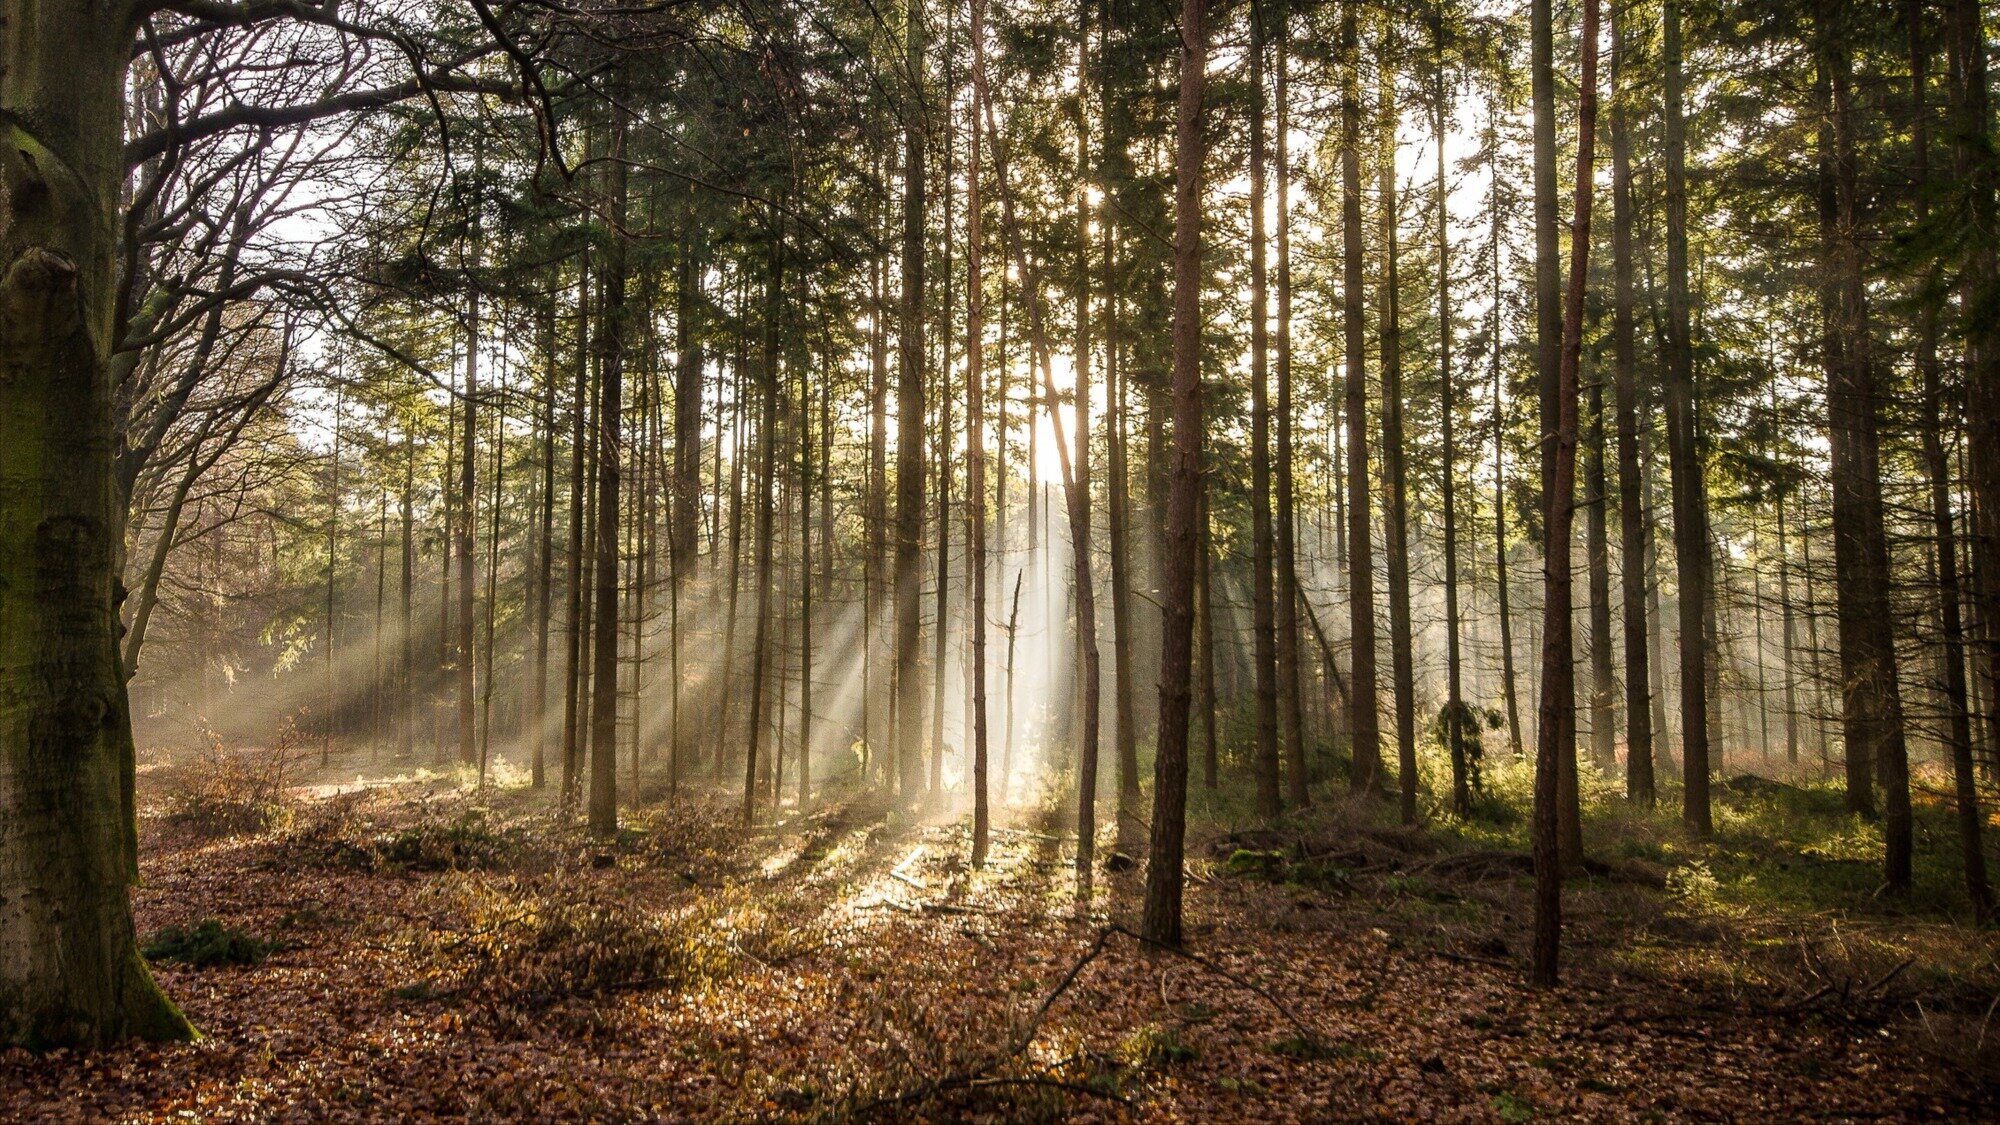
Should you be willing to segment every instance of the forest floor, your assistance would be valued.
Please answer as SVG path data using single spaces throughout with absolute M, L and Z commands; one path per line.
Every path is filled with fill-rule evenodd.
M 1858 862 L 1768 828 L 1784 791 L 1725 788 L 1722 838 L 1694 861 L 1661 823 L 1592 824 L 1594 863 L 1568 887 L 1564 985 L 1547 993 L 1525 987 L 1528 885 L 1523 856 L 1502 837 L 1390 827 L 1369 808 L 1329 807 L 1272 830 L 1231 832 L 1226 810 L 1199 817 L 1190 832 L 1187 953 L 1151 951 L 1135 939 L 1144 875 L 1109 838 L 1089 911 L 1075 909 L 1073 851 L 1031 807 L 1010 809 L 983 870 L 968 867 L 965 823 L 913 821 L 867 793 L 836 796 L 769 829 L 741 830 L 739 803 L 686 787 L 675 801 L 653 791 L 613 842 L 598 845 L 552 816 L 547 795 L 511 785 L 476 793 L 451 776 L 260 795 L 254 768 L 209 764 L 144 777 L 138 924 L 161 982 L 204 1034 L 192 1045 L 130 1045 L 89 1055 L 0 1052 L 0 1118 L 11 1121 L 632 1120 L 1668 1120 L 1991 1120 L 2000 1110 L 2000 1027 L 1989 1028 L 2000 987 L 1993 935 L 1916 906 L 1891 908 L 1854 893 L 1825 902 L 1745 894 L 1741 870 L 1770 868 L 1781 892 L 1797 870 Z

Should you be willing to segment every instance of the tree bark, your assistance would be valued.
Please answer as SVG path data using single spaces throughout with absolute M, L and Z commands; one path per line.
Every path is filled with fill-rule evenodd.
M 1389 604 L 1392 688 L 1399 768 L 1400 817 L 1404 824 L 1415 824 L 1417 813 L 1417 781 L 1415 717 L 1414 645 L 1411 617 L 1406 455 L 1402 381 L 1399 255 L 1399 206 L 1396 187 L 1397 119 L 1393 71 L 1384 60 L 1380 75 L 1381 150 L 1378 162 L 1378 200 L 1383 260 L 1378 307 L 1382 376 L 1382 464 L 1386 579 Z M 1385 44 L 1384 58 L 1396 48 Z
M 481 296 L 475 287 L 469 296 L 465 323 L 466 333 L 465 379 L 455 537 L 457 568 L 457 599 L 455 669 L 457 694 L 459 764 L 469 766 L 476 762 L 474 617 L 476 572 L 477 446 L 479 402 L 478 370 L 481 324 Z M 329 649 L 331 645 L 332 627 L 329 620 Z M 475 257 L 478 252 L 475 234 Z
M 1496 104 L 1492 109 L 1489 145 L 1491 276 L 1493 303 L 1491 308 L 1490 371 L 1493 398 L 1494 504 L 1495 584 L 1500 646 L 1502 691 L 1511 753 L 1519 759 L 1524 752 L 1519 712 L 1513 638 L 1506 523 L 1505 386 L 1501 341 L 1503 289 L 1502 282 L 1502 218 L 1501 181 L 1498 163 L 1499 142 Z
M 1355 0 L 1344 0 L 1340 31 L 1342 99 L 1341 186 L 1344 271 L 1343 295 L 1348 535 L 1347 554 L 1351 631 L 1351 786 L 1355 792 L 1378 793 L 1382 790 L 1376 656 L 1373 561 L 1371 539 L 1365 371 L 1364 266 L 1360 164 L 1360 120 L 1358 18 Z
M 1282 812 L 1278 718 L 1268 384 L 1268 297 L 1265 198 L 1267 192 L 1265 169 L 1264 39 L 1261 2 L 1253 0 L 1250 6 L 1250 115 L 1248 124 L 1250 348 L 1252 573 L 1256 809 L 1259 816 L 1269 820 Z
M 1890 576 L 1883 506 L 1878 428 L 1881 404 L 1866 305 L 1865 253 L 1861 241 L 1856 131 L 1846 28 L 1821 28 L 1822 46 L 1832 88 L 1836 211 L 1829 266 L 1834 272 L 1834 335 L 1839 342 L 1827 388 L 1835 563 L 1838 575 L 1836 605 L 1850 809 L 1878 781 L 1884 790 L 1885 879 L 1890 893 L 1907 893 L 1911 882 L 1911 817 L 1907 754 L 1889 590 Z
M 757 593 L 751 661 L 750 707 L 744 772 L 743 821 L 746 827 L 755 824 L 757 775 L 764 724 L 763 717 L 770 644 L 774 523 L 774 493 L 778 486 L 775 454 L 780 440 L 778 425 L 781 412 L 782 383 L 779 373 L 780 309 L 783 281 L 782 232 L 772 230 L 766 287 L 763 357 L 760 364 L 762 412 L 757 435 L 758 474 L 754 486 L 756 493 L 756 573 Z
M 1634 280 L 1632 226 L 1634 219 L 1630 163 L 1629 92 L 1626 85 L 1624 28 L 1628 17 L 1615 5 L 1611 13 L 1611 73 L 1610 140 L 1612 171 L 1613 324 L 1612 329 L 1615 422 L 1619 488 L 1621 591 L 1627 739 L 1626 790 L 1628 799 L 1647 809 L 1655 804 L 1647 603 L 1647 536 L 1640 459 L 1640 415 L 1634 315 Z
M 1538 716 L 1533 833 L 1535 908 L 1532 979 L 1539 988 L 1557 984 L 1561 913 L 1561 884 L 1565 860 L 1559 829 L 1563 800 L 1559 792 L 1560 757 L 1575 754 L 1570 537 L 1575 513 L 1575 467 L 1578 432 L 1578 388 L 1593 195 L 1599 7 L 1597 0 L 1584 0 L 1582 16 L 1577 158 L 1570 265 L 1562 315 L 1555 417 L 1543 420 L 1553 454 L 1552 475 L 1544 485 L 1548 517 L 1542 660 L 1542 688 Z M 1552 41 L 1549 0 L 1535 0 L 1536 51 L 1546 62 Z M 1538 109 L 1553 110 L 1552 101 L 1538 101 Z M 1537 70 L 1536 83 L 1553 76 Z M 1538 135 L 1543 121 L 1537 113 Z
M 1469 717 L 1462 700 L 1461 624 L 1459 594 L 1455 424 L 1458 407 L 1453 360 L 1452 284 L 1448 168 L 1445 148 L 1451 101 L 1445 78 L 1442 9 L 1433 16 L 1432 120 L 1436 163 L 1435 219 L 1437 224 L 1438 318 L 1442 476 L 1444 579 L 1447 675 L 1444 735 L 1452 773 L 1453 813 L 1462 820 L 1472 814 L 1465 722 Z
M 124 511 L 118 506 L 113 463 L 114 391 L 105 353 L 113 315 L 122 158 L 124 76 L 139 15 L 134 6 L 12 0 L 0 7 L 0 109 L 0 1046 L 95 1047 L 128 1038 L 189 1039 L 194 1029 L 156 986 L 137 948 L 127 889 L 137 878 L 133 742 L 117 638 Z
M 1664 0 L 1663 39 L 1667 237 L 1666 405 L 1677 576 L 1683 759 L 1683 820 L 1696 835 L 1705 837 L 1714 833 L 1710 799 L 1707 650 L 1704 642 L 1706 603 L 1710 595 L 1704 471 L 1697 448 L 1688 285 L 1684 106 L 1680 20 L 1681 0 Z
M 1277 322 L 1275 326 L 1275 358 L 1277 389 L 1274 481 L 1277 507 L 1274 532 L 1278 698 L 1286 772 L 1286 800 L 1297 809 L 1311 805 L 1305 753 L 1298 620 L 1300 614 L 1296 542 L 1296 494 L 1294 478 L 1292 352 L 1291 342 L 1292 298 L 1290 229 L 1289 104 L 1288 73 L 1289 5 L 1281 6 L 1275 48 L 1274 80 L 1276 101 L 1275 153 L 1277 288 Z M 1204 647 L 1205 688 L 1211 692 L 1208 712 L 1203 718 L 1213 747 L 1212 661 Z M 1203 608 L 1204 646 L 1213 641 Z M 1206 582 L 1205 562 L 1201 579 Z
M 1182 944 L 1182 902 L 1193 590 L 1199 536 L 1195 527 L 1202 492 L 1201 309 L 1200 225 L 1204 146 L 1202 120 L 1208 47 L 1205 0 L 1183 0 L 1180 23 L 1180 59 L 1175 144 L 1173 371 L 1173 440 L 1171 476 L 1162 548 L 1162 652 L 1159 718 L 1156 747 L 1154 804 L 1142 932 L 1151 941 L 1168 947 Z
M 985 468 L 983 219 L 980 177 L 982 160 L 980 126 L 985 93 L 985 0 L 972 0 L 970 18 L 973 82 L 967 182 L 967 302 L 966 347 L 968 408 L 967 564 L 970 587 L 970 678 L 972 687 L 971 742 L 974 809 L 971 863 L 976 868 L 983 866 L 988 855 L 990 826 L 986 676 L 986 495 Z
M 617 832 L 616 779 L 616 726 L 619 625 L 619 515 L 622 444 L 622 385 L 626 307 L 626 144 L 630 111 L 621 102 L 613 107 L 609 158 L 606 174 L 606 203 L 612 234 L 606 245 L 599 340 L 601 367 L 597 421 L 597 503 L 595 519 L 594 644 L 588 813 L 590 834 L 603 840 Z
M 1950 0 L 1947 9 L 1951 125 L 1954 176 L 1970 220 L 1961 259 L 1960 307 L 1979 313 L 1962 317 L 1967 457 L 1974 512 L 1971 588 L 1976 607 L 1974 630 L 1984 634 L 1983 659 L 1974 663 L 1989 677 L 2000 676 L 2000 318 L 1993 314 L 2000 297 L 2000 265 L 1995 265 L 1996 173 L 1988 105 L 1986 39 L 1980 0 Z M 1978 840 L 1970 830 L 1979 824 L 1972 796 L 1958 781 L 1958 799 L 1969 886 Z M 2000 706 L 1988 709 L 1988 747 L 2000 747 Z M 2000 697 L 2000 679 L 1989 679 L 1985 696 L 1990 703 Z M 1955 780 L 1970 773 L 1954 765 Z
M 906 15 L 906 64 L 910 88 L 906 91 L 902 283 L 898 352 L 895 543 L 893 583 L 895 600 L 896 754 L 903 801 L 912 804 L 923 786 L 922 740 L 923 669 L 920 651 L 923 532 L 925 515 L 925 247 L 927 175 L 924 103 L 925 44 L 920 0 L 908 0 Z
M 549 643 L 552 615 L 554 525 L 555 403 L 558 374 L 555 332 L 555 292 L 550 292 L 541 319 L 542 347 L 547 366 L 542 384 L 540 417 L 540 506 L 533 576 L 534 647 L 529 702 L 529 719 L 532 739 L 531 784 L 536 790 L 544 787 L 546 778 Z
M 583 735 L 581 689 L 587 663 L 585 619 L 585 559 L 586 451 L 591 432 L 589 428 L 590 364 L 589 300 L 591 271 L 587 251 L 579 260 L 577 288 L 576 355 L 572 404 L 566 583 L 568 600 L 564 685 L 564 709 L 561 805 L 567 811 L 573 809 L 579 793 L 581 747 Z

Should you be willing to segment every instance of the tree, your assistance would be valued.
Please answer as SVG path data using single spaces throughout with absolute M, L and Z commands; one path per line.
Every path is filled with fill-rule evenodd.
M 893 577 L 895 604 L 896 761 L 904 803 L 914 803 L 923 785 L 921 708 L 925 693 L 920 651 L 923 532 L 925 511 L 925 309 L 927 156 L 924 111 L 925 37 L 923 12 L 918 0 L 908 0 L 906 11 L 906 62 L 909 85 L 905 107 L 904 136 L 902 297 L 899 313 L 898 346 L 895 541 Z
M 1147 940 L 1170 947 L 1182 944 L 1182 898 L 1194 589 L 1199 537 L 1196 526 L 1202 490 L 1201 309 L 1201 196 L 1204 149 L 1202 123 L 1208 44 L 1206 0 L 1183 0 L 1180 24 L 1181 41 L 1175 138 L 1173 368 L 1173 443 L 1170 488 L 1162 554 L 1162 670 L 1152 826 L 1142 931 Z
M 595 595 L 590 747 L 589 826 L 593 837 L 608 838 L 617 832 L 616 751 L 619 624 L 619 516 L 623 421 L 622 380 L 625 355 L 627 183 L 626 148 L 629 130 L 629 110 L 621 104 L 613 107 L 605 182 L 605 222 L 611 230 L 601 277 L 600 329 L 596 335 L 600 351 L 596 432 Z
M 984 865 L 989 845 L 988 740 L 986 662 L 986 467 L 984 387 L 984 336 L 983 221 L 981 189 L 981 117 L 986 96 L 984 0 L 972 0 L 969 32 L 973 57 L 973 85 L 968 163 L 966 168 L 967 250 L 967 388 L 968 398 L 967 573 L 971 588 L 970 613 L 970 675 L 972 686 L 972 778 L 974 805 L 971 861 L 974 868 Z
M 1532 978 L 1539 988 L 1557 984 L 1561 885 L 1564 862 L 1559 836 L 1559 757 L 1575 754 L 1570 541 L 1575 512 L 1575 476 L 1578 435 L 1578 387 L 1594 181 L 1594 142 L 1597 106 L 1598 0 L 1584 0 L 1579 73 L 1577 168 L 1569 275 L 1561 319 L 1560 364 L 1554 418 L 1543 421 L 1553 438 L 1554 474 L 1546 483 L 1548 553 L 1546 558 L 1541 692 L 1534 789 L 1533 857 L 1535 872 L 1535 919 Z M 1547 0 L 1537 0 L 1538 39 L 1550 32 Z
M 1864 255 L 1859 228 L 1858 175 L 1847 29 L 1836 22 L 1820 29 L 1823 63 L 1830 75 L 1833 104 L 1835 224 L 1827 243 L 1832 255 L 1824 266 L 1832 274 L 1827 289 L 1837 300 L 1830 312 L 1827 401 L 1836 568 L 1844 579 L 1836 587 L 1849 810 L 1872 812 L 1871 787 L 1878 779 L 1884 790 L 1885 878 L 1891 893 L 1907 893 L 1911 880 L 1911 824 L 1908 765 L 1889 590 L 1889 560 L 1883 510 L 1878 424 L 1881 405 L 1868 319 Z
M 1709 793 L 1709 653 L 1704 640 L 1710 584 L 1704 469 L 1698 458 L 1693 360 L 1688 287 L 1684 96 L 1680 0 L 1663 0 L 1664 132 L 1667 297 L 1665 398 L 1678 590 L 1679 658 L 1684 781 L 1683 820 L 1699 837 L 1714 832 Z
M 1343 311 L 1344 337 L 1344 407 L 1346 419 L 1348 575 L 1352 639 L 1350 700 L 1352 760 L 1350 782 L 1355 792 L 1377 793 L 1382 790 L 1371 535 L 1365 371 L 1364 263 L 1359 155 L 1360 133 L 1358 17 L 1353 0 L 1347 0 L 1341 10 L 1340 47 L 1342 92 L 1341 109 L 1341 201 L 1344 260 Z
M 1265 45 L 1261 2 L 1252 0 L 1249 72 L 1251 86 L 1248 149 L 1250 193 L 1249 222 L 1250 264 L 1250 357 L 1253 578 L 1253 662 L 1255 667 L 1257 808 L 1259 815 L 1269 819 L 1281 812 L 1277 668 L 1268 391 L 1269 318 L 1266 240 Z
M 1640 433 L 1638 371 L 1634 306 L 1633 215 L 1629 112 L 1632 99 L 1626 55 L 1626 29 L 1631 17 L 1615 5 L 1611 14 L 1611 96 L 1610 119 L 1613 284 L 1612 337 L 1615 422 L 1619 489 L 1621 589 L 1627 737 L 1626 780 L 1628 798 L 1646 808 L 1654 804 L 1653 735 L 1650 712 L 1649 645 L 1647 606 L 1647 535 L 1639 451 Z
M 0 1044 L 33 1046 L 96 1046 L 128 1037 L 189 1038 L 193 1029 L 155 985 L 137 950 L 126 888 L 137 876 L 132 737 L 117 642 L 119 512 L 112 488 L 112 386 L 104 348 L 115 292 L 117 210 L 123 173 L 123 75 L 140 12 L 136 6 L 9 4 L 0 14 L 8 33 L 0 66 L 0 110 L 8 133 L 0 149 L 0 256 L 7 263 L 0 279 L 0 412 L 8 453 L 0 465 L 0 776 Z

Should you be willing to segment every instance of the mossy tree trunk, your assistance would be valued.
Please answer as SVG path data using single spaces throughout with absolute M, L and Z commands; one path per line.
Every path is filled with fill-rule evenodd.
M 112 385 L 107 360 L 112 323 L 119 194 L 122 177 L 123 75 L 138 12 L 121 4 L 8 0 L 0 13 L 0 308 L 0 1045 L 97 1046 L 130 1037 L 189 1039 L 194 1029 L 154 984 L 137 948 L 127 889 L 136 876 L 132 738 L 118 646 L 122 518 L 114 483 Z

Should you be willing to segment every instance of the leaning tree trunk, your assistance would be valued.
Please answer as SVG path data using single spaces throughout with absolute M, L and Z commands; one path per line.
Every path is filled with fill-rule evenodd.
M 137 876 L 133 744 L 117 640 L 123 520 L 113 479 L 113 390 L 105 352 L 111 332 L 122 157 L 122 84 L 139 9 L 129 5 L 10 0 L 0 14 L 0 260 L 0 1046 L 98 1046 L 126 1038 L 187 1039 L 195 1033 L 155 985 L 137 948 L 127 889 Z

